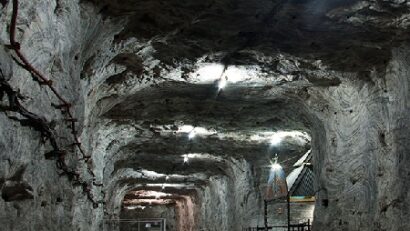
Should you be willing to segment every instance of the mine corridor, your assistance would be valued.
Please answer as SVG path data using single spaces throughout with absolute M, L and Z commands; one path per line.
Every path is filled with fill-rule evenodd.
M 400 0 L 32 0 L 0 0 L 0 230 L 12 231 L 314 231 L 410 231 L 410 125 L 410 1 Z

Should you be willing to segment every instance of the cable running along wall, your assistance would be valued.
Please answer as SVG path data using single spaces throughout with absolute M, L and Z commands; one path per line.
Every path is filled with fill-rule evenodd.
M 10 44 L 8 48 L 14 51 L 17 58 L 13 57 L 13 60 L 20 66 L 29 72 L 32 76 L 34 81 L 38 82 L 41 86 L 45 86 L 55 95 L 59 102 L 57 104 L 51 103 L 51 105 L 62 113 L 67 123 L 73 138 L 73 142 L 72 145 L 76 146 L 81 154 L 81 158 L 78 158 L 86 163 L 90 160 L 91 156 L 87 155 L 84 150 L 78 137 L 78 132 L 76 128 L 76 122 L 79 122 L 73 115 L 71 109 L 73 105 L 59 93 L 53 84 L 52 80 L 48 78 L 33 66 L 24 55 L 21 51 L 20 43 L 16 41 L 16 27 L 19 8 L 19 4 L 18 0 L 12 0 L 12 15 L 10 25 L 9 38 Z M 86 193 L 88 199 L 93 203 L 94 207 L 98 207 L 99 202 L 95 201 L 92 192 L 92 186 L 102 186 L 102 184 L 95 183 L 95 175 L 90 167 L 87 165 L 87 170 L 94 180 L 91 184 L 81 179 L 80 173 L 74 170 L 69 168 L 65 162 L 66 151 L 59 148 L 52 132 L 44 119 L 38 120 L 39 116 L 30 116 L 34 113 L 29 112 L 16 100 L 14 105 L 9 101 L 10 105 L 14 107 L 18 113 L 30 121 L 35 121 L 35 124 L 39 125 L 41 134 L 49 140 L 54 150 L 46 154 L 46 159 L 57 158 L 57 166 L 63 173 L 59 175 L 67 175 L 74 185 L 81 185 L 84 193 Z M 3 91 L 7 90 L 6 92 L 10 99 L 17 100 L 18 98 L 14 96 L 11 93 L 15 92 L 7 82 L 2 72 L 2 85 Z

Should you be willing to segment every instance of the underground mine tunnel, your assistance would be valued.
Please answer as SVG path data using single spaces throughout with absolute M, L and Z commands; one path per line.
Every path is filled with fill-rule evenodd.
M 410 156 L 410 2 L 405 0 L 80 0 L 0 0 L 0 230 L 9 231 L 72 231 L 245 231 L 270 230 L 410 231 Z

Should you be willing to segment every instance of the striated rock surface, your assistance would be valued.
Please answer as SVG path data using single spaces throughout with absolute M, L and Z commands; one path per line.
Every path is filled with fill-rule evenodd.
M 5 81 L 19 94 L 20 103 L 29 111 L 43 118 L 52 130 L 58 146 L 67 151 L 64 162 L 79 173 L 86 184 L 76 184 L 66 175 L 61 175 L 55 159 L 46 159 L 44 155 L 52 150 L 50 143 L 16 111 L 10 110 L 7 95 L 0 87 L 0 222 L 5 230 L 128 230 L 119 220 L 136 216 L 163 216 L 170 219 L 169 230 L 238 230 L 260 222 L 263 212 L 263 194 L 271 158 L 276 153 L 288 174 L 294 162 L 308 150 L 312 149 L 316 194 L 313 230 L 381 230 L 404 231 L 410 229 L 408 220 L 410 176 L 409 164 L 410 110 L 410 47 L 409 41 L 410 3 L 402 0 L 378 1 L 301 0 L 281 1 L 264 0 L 172 1 L 150 0 L 102 1 L 34 0 L 19 2 L 16 39 L 29 62 L 52 80 L 56 90 L 70 102 L 83 148 L 91 157 L 90 161 L 81 160 L 79 150 L 72 146 L 73 140 L 63 114 L 51 105 L 59 103 L 53 93 L 33 81 L 31 75 L 13 60 L 16 56 L 9 46 L 9 32 L 13 1 L 0 1 L 0 68 Z M 162 199 L 148 194 L 146 200 L 168 200 L 169 204 L 148 208 L 146 212 L 125 209 L 130 206 L 150 206 L 131 196 L 140 191 L 151 191 L 169 194 Z M 280 136 L 281 145 L 270 145 L 273 136 Z M 93 204 L 88 195 L 92 195 L 98 203 Z

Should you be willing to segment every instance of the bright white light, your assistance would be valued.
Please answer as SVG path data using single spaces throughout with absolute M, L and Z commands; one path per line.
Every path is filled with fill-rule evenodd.
M 184 154 L 190 158 L 203 159 L 221 159 L 221 158 L 214 156 L 211 155 L 206 153 L 191 153 L 187 154 Z
M 166 175 L 165 180 L 168 181 L 170 177 L 168 175 L 167 177 Z
M 252 74 L 250 70 L 248 70 L 244 67 L 236 66 L 229 66 L 225 71 L 224 73 L 226 77 L 230 79 L 227 80 L 231 83 L 235 83 L 239 82 L 244 81 L 247 79 L 249 79 Z
M 172 194 L 168 194 L 163 192 L 153 191 L 140 190 L 138 191 L 133 192 L 134 195 L 140 197 L 164 197 L 169 196 Z
M 270 141 L 270 144 L 274 146 L 275 146 L 281 143 L 282 139 L 282 137 L 278 134 L 274 134 L 276 135 L 273 135 Z
M 250 137 L 250 140 L 260 142 L 268 142 L 273 146 L 280 144 L 283 140 L 287 139 L 291 139 L 292 141 L 302 145 L 307 144 L 305 143 L 310 142 L 311 138 L 306 132 L 298 131 L 294 130 L 296 131 L 285 131 L 267 132 L 263 132 L 255 134 Z
M 271 166 L 271 169 L 275 171 L 282 169 L 281 165 L 277 163 L 273 163 Z
M 197 71 L 191 74 L 191 78 L 203 83 L 210 83 L 221 79 L 221 77 L 226 78 L 223 83 L 221 88 L 225 87 L 226 83 L 234 83 L 248 81 L 254 81 L 260 78 L 260 71 L 258 66 L 240 66 L 234 65 L 228 66 L 218 63 L 200 63 Z
M 165 185 L 162 185 L 161 189 L 164 190 L 165 189 Z
M 143 186 L 150 187 L 160 187 L 164 185 L 165 187 L 170 188 L 178 188 L 176 189 L 185 188 L 192 188 L 196 186 L 193 184 L 189 184 L 173 183 L 167 183 L 163 184 L 153 183 L 149 183 L 151 184 L 146 184 Z
M 223 73 L 224 69 L 224 65 L 220 64 L 211 63 L 207 63 L 202 67 L 200 67 L 196 73 L 193 74 L 199 77 L 200 81 L 205 82 L 210 82 L 214 81 L 219 78 Z
M 216 130 L 211 128 L 208 130 L 207 128 L 201 127 L 195 127 L 191 125 L 181 125 L 183 126 L 179 126 L 177 132 L 176 130 L 177 135 L 179 133 L 183 133 L 188 134 L 188 138 L 191 139 L 192 139 L 199 135 L 200 136 L 208 136 L 212 135 L 217 134 L 217 132 Z M 157 127 L 161 127 L 163 126 L 159 126 Z
M 145 206 L 137 205 L 135 206 L 126 206 L 125 208 L 128 210 L 142 209 L 143 211 L 145 208 Z
M 188 133 L 192 131 L 193 129 L 194 131 L 194 127 L 191 125 L 184 125 L 178 128 L 178 132 L 183 133 Z
M 191 139 L 195 138 L 196 134 L 195 128 L 189 133 L 188 138 Z
M 183 159 L 184 158 L 183 160 L 185 164 L 186 163 L 190 160 L 189 159 L 188 155 L 184 155 Z
M 221 90 L 226 87 L 227 83 L 227 81 L 226 77 L 223 77 L 219 80 L 218 85 L 219 90 Z
M 195 127 L 195 132 L 198 134 L 206 135 L 210 135 L 215 133 L 217 132 L 213 129 L 208 130 L 208 129 L 201 127 Z
M 216 162 L 220 162 L 224 160 L 223 158 L 216 156 L 211 155 L 206 153 L 187 153 L 189 154 L 184 154 L 180 156 L 184 159 L 184 163 L 188 163 L 191 159 L 202 160 L 212 161 Z
M 273 163 L 271 160 L 271 170 L 273 171 L 277 171 L 282 169 L 281 165 L 278 163 L 278 156 L 276 153 L 274 159 Z

